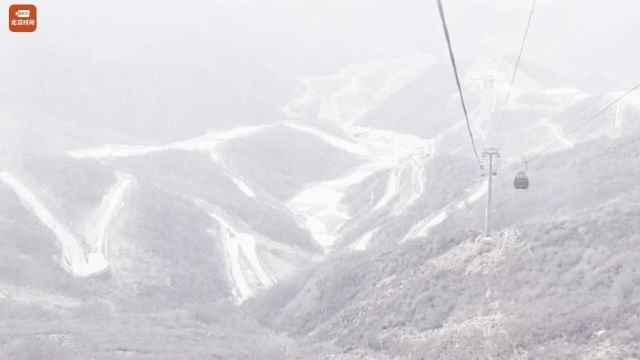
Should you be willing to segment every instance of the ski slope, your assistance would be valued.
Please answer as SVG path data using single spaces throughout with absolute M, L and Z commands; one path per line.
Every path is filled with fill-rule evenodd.
M 376 228 L 370 231 L 369 231 L 363 235 L 356 241 L 349 246 L 350 250 L 355 251 L 362 251 L 366 250 L 370 242 L 375 234 L 380 228 Z
M 225 263 L 229 280 L 233 287 L 232 292 L 236 304 L 240 304 L 255 295 L 255 290 L 259 289 L 268 289 L 276 283 L 276 279 L 267 274 L 258 257 L 256 246 L 257 240 L 253 234 L 238 231 L 227 221 L 215 212 L 212 206 L 202 201 L 195 202 L 205 210 L 210 217 L 217 222 L 219 226 L 218 230 L 211 230 L 210 233 L 220 239 L 222 242 L 225 254 Z M 248 272 L 252 273 L 260 283 L 257 287 L 247 279 Z M 242 264 L 244 259 L 249 266 L 248 269 L 243 268 Z
M 367 156 L 368 152 L 366 147 L 350 139 L 341 138 L 309 125 L 289 121 L 282 123 L 286 126 L 299 131 L 312 134 L 331 145 L 346 152 L 348 152 L 360 156 Z
M 566 149 L 572 148 L 576 145 L 571 141 L 565 137 L 564 133 L 560 127 L 552 122 L 549 118 L 544 118 L 540 120 L 540 124 L 548 128 L 552 135 L 551 139 L 559 139 L 565 150 Z
M 388 58 L 375 60 L 365 64 L 347 67 L 334 75 L 310 77 L 300 80 L 306 90 L 304 94 L 287 102 L 282 108 L 284 112 L 292 118 L 299 118 L 310 109 L 317 109 L 317 118 L 324 121 L 329 121 L 334 123 L 351 125 L 355 123 L 369 111 L 377 106 L 390 96 L 400 90 L 417 77 L 427 68 L 435 63 L 434 58 L 428 55 L 419 55 L 401 58 Z
M 63 222 L 59 221 L 41 200 L 26 186 L 10 173 L 6 172 L 1 172 L 0 178 L 20 199 L 23 205 L 37 217 L 56 237 L 60 243 L 62 249 L 61 266 L 68 272 L 75 276 L 81 277 L 85 277 L 102 272 L 108 269 L 109 263 L 103 254 L 99 252 L 93 253 L 89 256 L 85 255 L 79 239 L 68 229 Z
M 424 193 L 424 159 L 435 154 L 434 141 L 407 134 L 353 125 L 361 118 L 412 81 L 435 62 L 430 56 L 423 55 L 413 57 L 377 60 L 363 65 L 349 67 L 333 75 L 308 78 L 301 80 L 306 89 L 303 95 L 288 102 L 282 108 L 293 119 L 301 119 L 310 111 L 317 111 L 317 118 L 333 123 L 347 135 L 347 140 L 322 133 L 298 122 L 288 124 L 302 131 L 313 132 L 332 145 L 364 158 L 364 163 L 341 177 L 309 185 L 287 203 L 288 208 L 301 217 L 301 221 L 319 245 L 328 252 L 339 235 L 341 227 L 351 219 L 347 208 L 341 202 L 350 187 L 361 183 L 367 178 L 379 172 L 390 170 L 385 193 L 371 211 L 377 211 L 393 204 L 392 212 L 396 214 L 412 204 Z
M 107 234 L 109 226 L 113 221 L 125 205 L 125 198 L 127 190 L 131 188 L 135 183 L 133 176 L 127 174 L 116 172 L 116 182 L 103 198 L 101 204 L 88 220 L 85 226 L 85 240 L 90 247 L 91 251 L 90 255 L 99 253 L 108 254 Z
M 232 140 L 248 136 L 255 133 L 268 128 L 268 124 L 259 126 L 244 126 L 218 132 L 212 132 L 206 135 L 162 145 L 149 146 L 113 144 L 89 148 L 72 150 L 67 153 L 71 157 L 79 159 L 88 159 L 101 160 L 142 156 L 176 150 L 187 151 L 203 152 L 208 154 L 213 162 L 218 162 L 220 159 L 216 149 L 221 145 Z M 222 164 L 225 168 L 225 173 L 245 196 L 256 200 L 257 196 L 254 190 L 241 178 L 227 166 L 223 160 Z
M 394 216 L 400 215 L 420 198 L 425 193 L 426 173 L 425 165 L 421 160 L 421 156 L 411 156 L 390 171 L 385 191 L 383 195 L 373 207 L 372 212 L 382 209 L 388 206 L 392 206 L 390 214 Z
M 437 149 L 455 153 L 468 150 L 449 147 L 450 143 L 467 136 L 463 120 L 454 123 L 432 139 L 422 139 L 409 135 L 355 125 L 363 116 L 382 104 L 386 99 L 413 80 L 430 64 L 427 58 L 385 59 L 347 68 L 333 75 L 307 78 L 302 80 L 305 90 L 303 95 L 286 103 L 282 108 L 291 118 L 308 121 L 318 119 L 333 123 L 349 136 L 348 146 L 332 140 L 328 142 L 347 151 L 361 155 L 366 160 L 361 166 L 338 178 L 310 185 L 288 202 L 288 206 L 302 221 L 313 237 L 326 251 L 330 251 L 345 224 L 352 220 L 342 200 L 351 187 L 360 184 L 368 177 L 380 172 L 388 171 L 385 189 L 370 211 L 375 212 L 383 211 L 392 216 L 404 214 L 425 192 L 425 160 L 437 155 Z M 509 80 L 512 69 L 502 61 L 482 58 L 465 73 L 466 86 L 478 97 L 471 114 L 473 131 L 481 147 L 501 142 L 496 131 L 501 111 L 509 91 L 513 93 L 509 108 L 511 111 L 541 114 L 535 123 L 515 126 L 518 136 L 523 125 L 530 131 L 541 130 L 548 135 L 535 143 L 544 146 L 551 140 L 561 139 L 560 148 L 575 147 L 575 142 L 565 138 L 562 128 L 552 120 L 554 115 L 585 99 L 585 92 L 568 88 L 546 89 L 525 73 L 519 73 L 518 87 L 511 88 Z M 486 183 L 469 190 L 464 199 L 452 203 L 413 226 L 404 239 L 425 236 L 435 227 L 443 222 L 454 212 L 476 201 L 486 193 Z M 364 249 L 373 235 L 370 231 L 352 243 L 351 248 Z M 520 144 L 509 144 L 513 149 L 505 153 L 505 159 L 515 161 L 513 157 L 532 148 L 522 149 Z M 614 135 L 622 127 L 621 111 L 618 106 L 614 120 Z M 531 102 L 526 95 L 545 96 L 547 101 L 540 104 Z M 503 140 L 512 134 L 503 132 Z M 355 143 L 359 146 L 354 149 L 351 143 Z
M 287 203 L 288 208 L 301 217 L 305 226 L 319 245 L 328 251 L 338 237 L 341 226 L 351 219 L 347 208 L 341 202 L 350 187 L 361 183 L 368 177 L 376 173 L 400 166 L 399 170 L 391 172 L 390 185 L 380 208 L 397 196 L 401 192 L 401 187 L 394 185 L 402 182 L 401 178 L 406 172 L 408 166 L 410 175 L 418 181 L 423 181 L 421 169 L 423 164 L 412 158 L 430 155 L 434 153 L 433 142 L 415 136 L 395 133 L 391 131 L 350 126 L 346 129 L 351 137 L 367 150 L 366 162 L 342 177 L 313 184 L 307 187 Z M 417 186 L 410 189 L 409 203 L 416 200 L 424 190 L 424 187 Z
M 246 195 L 246 196 L 255 200 L 257 200 L 257 196 L 253 189 L 244 181 L 238 177 L 236 176 L 230 176 L 231 179 L 233 183 L 237 186 L 240 191 Z
M 173 150 L 213 152 L 219 144 L 242 137 L 250 135 L 265 128 L 267 126 L 243 126 L 223 131 L 214 132 L 194 138 L 170 143 L 162 145 L 134 145 L 112 144 L 89 148 L 72 150 L 68 152 L 69 156 L 79 159 L 98 159 L 121 158 L 140 156 L 169 151 Z M 217 159 L 214 155 L 213 159 Z
M 84 240 L 90 249 L 86 254 L 82 245 L 83 240 L 74 233 L 48 209 L 48 208 L 28 187 L 13 175 L 7 172 L 1 172 L 0 178 L 20 199 L 23 205 L 37 217 L 54 235 L 60 243 L 62 249 L 61 258 L 61 265 L 64 270 L 77 277 L 86 277 L 98 274 L 108 270 L 110 264 L 108 259 L 106 242 L 108 227 L 119 212 L 124 206 L 125 191 L 133 185 L 134 179 L 130 176 L 118 173 L 116 183 L 103 198 L 102 202 L 87 220 Z
M 616 138 L 620 137 L 624 119 L 623 118 L 622 113 L 623 109 L 623 105 L 622 103 L 618 103 L 615 107 L 614 118 L 614 123 L 612 131 L 612 137 Z
M 465 208 L 478 200 L 487 193 L 487 184 L 488 180 L 484 181 L 468 190 L 465 197 L 461 200 L 457 200 L 449 204 L 444 207 L 413 226 L 402 241 L 410 240 L 415 238 L 428 236 L 431 230 L 445 221 L 449 216 L 457 211 Z

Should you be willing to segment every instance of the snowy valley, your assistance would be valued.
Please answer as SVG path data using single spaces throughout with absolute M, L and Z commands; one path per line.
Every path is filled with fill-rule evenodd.
M 408 24 L 389 16 L 390 4 L 371 5 L 369 17 L 389 20 L 388 28 L 347 14 L 362 12 L 362 1 L 317 4 L 315 12 L 288 0 L 272 9 L 262 3 L 215 1 L 215 22 L 199 14 L 178 33 L 149 19 L 173 17 L 173 10 L 159 4 L 141 24 L 156 30 L 137 32 L 124 13 L 120 26 L 98 22 L 89 34 L 114 34 L 100 46 L 72 36 L 64 46 L 57 40 L 34 38 L 28 51 L 51 53 L 51 69 L 36 66 L 36 58 L 14 52 L 6 62 L 7 85 L 0 89 L 0 304 L 0 358 L 19 359 L 160 359 L 640 359 L 640 274 L 636 260 L 640 252 L 640 91 L 627 93 L 626 83 L 612 80 L 623 65 L 588 79 L 576 75 L 582 64 L 562 76 L 539 56 L 524 57 L 512 89 L 511 76 L 517 61 L 511 52 L 492 50 L 514 42 L 510 34 L 488 35 L 479 40 L 453 16 L 453 35 L 473 39 L 458 43 L 461 73 L 470 119 L 468 130 L 441 37 L 433 8 L 423 24 L 424 6 L 402 1 Z M 488 179 L 469 142 L 471 131 L 479 148 L 498 147 L 501 155 L 493 180 L 492 238 L 483 236 Z M 449 6 L 504 20 L 502 11 L 522 16 L 525 6 L 471 0 Z M 547 34 L 545 45 L 557 52 L 582 39 L 577 33 Z M 542 17 L 581 6 L 581 1 L 542 2 Z M 514 189 L 514 175 L 525 168 L 531 184 L 526 191 Z M 64 47 L 85 49 L 74 63 L 65 63 Z M 426 26 L 428 46 L 409 32 L 417 26 Z M 281 10 L 282 23 L 271 24 L 261 14 Z M 56 22 L 49 31 L 66 35 L 72 30 Z M 23 87 L 42 83 L 29 102 Z M 337 21 L 331 31 L 314 16 Z M 106 3 L 97 6 L 107 13 L 115 10 Z M 620 33 L 628 20 L 610 31 Z

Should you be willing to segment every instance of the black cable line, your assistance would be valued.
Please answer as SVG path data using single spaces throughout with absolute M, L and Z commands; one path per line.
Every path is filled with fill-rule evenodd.
M 507 95 L 501 115 L 499 121 L 498 128 L 496 134 L 496 140 L 499 140 L 499 136 L 506 111 L 508 107 L 510 101 L 512 90 L 518 70 L 521 59 L 528 35 L 534 12 L 536 4 L 536 0 L 533 0 L 528 19 L 524 34 L 522 40 L 520 50 L 515 65 Z
M 478 161 L 480 160 L 471 128 L 467 109 L 466 104 L 464 98 L 454 54 L 452 48 L 449 32 L 444 13 L 443 5 L 441 0 L 437 0 L 440 17 L 441 19 L 445 37 L 448 47 L 451 63 L 454 71 L 456 83 L 458 89 L 463 110 L 465 118 L 468 131 L 475 156 Z
M 532 160 L 542 154 L 546 150 L 559 142 L 564 139 L 568 140 L 567 136 L 571 135 L 584 126 L 595 119 L 600 115 L 615 105 L 624 98 L 633 92 L 640 88 L 640 83 L 639 83 L 620 96 L 586 120 L 579 124 L 567 133 L 561 136 L 557 139 L 536 152 L 524 162 L 532 162 Z

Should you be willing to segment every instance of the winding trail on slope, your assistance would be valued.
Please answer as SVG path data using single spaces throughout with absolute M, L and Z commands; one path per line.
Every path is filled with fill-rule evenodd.
M 622 115 L 623 107 L 624 106 L 621 101 L 616 105 L 614 115 L 614 122 L 612 132 L 612 134 L 614 138 L 620 138 L 623 122 L 624 120 Z
M 50 210 L 32 193 L 30 189 L 21 182 L 14 176 L 6 171 L 0 174 L 0 179 L 13 190 L 16 195 L 20 198 L 24 206 L 29 210 L 47 227 L 51 230 L 60 242 L 62 249 L 61 265 L 67 271 L 75 276 L 84 277 L 104 271 L 109 268 L 109 263 L 104 257 L 97 254 L 91 257 L 86 256 L 81 246 L 80 242 L 72 232 L 68 230 L 64 224 L 56 218 Z
M 491 128 L 492 122 L 497 106 L 497 93 L 494 91 L 488 91 L 484 90 L 480 103 L 474 110 L 472 114 L 472 118 L 476 124 L 475 129 L 479 139 L 487 143 L 488 135 L 484 128 L 489 129 Z M 483 129 L 483 124 L 486 125 Z
M 105 240 L 108 227 L 119 211 L 124 205 L 124 194 L 134 181 L 132 177 L 118 173 L 118 180 L 114 186 L 103 199 L 102 203 L 95 213 L 94 218 L 89 220 L 89 225 L 93 230 L 86 233 L 86 241 L 91 247 L 89 253 L 85 254 L 79 238 L 61 222 L 33 192 L 13 175 L 7 172 L 0 172 L 0 178 L 20 199 L 23 205 L 37 217 L 45 226 L 51 230 L 61 244 L 61 265 L 66 272 L 78 277 L 86 277 L 98 274 L 108 270 L 110 263 L 106 255 L 106 245 Z
M 108 254 L 108 245 L 107 236 L 108 228 L 120 211 L 124 208 L 126 192 L 135 184 L 135 180 L 133 176 L 116 171 L 116 182 L 113 186 L 103 198 L 101 204 L 93 215 L 93 217 L 89 219 L 87 229 L 85 232 L 85 239 L 91 248 L 91 252 L 88 256 L 95 254 Z
M 111 144 L 96 147 L 72 150 L 66 153 L 71 157 L 79 159 L 87 159 L 102 160 L 118 158 L 124 158 L 141 156 L 175 150 L 204 152 L 208 154 L 213 162 L 215 163 L 220 161 L 217 150 L 220 145 L 232 140 L 248 136 L 274 125 L 260 125 L 258 126 L 242 126 L 218 132 L 212 132 L 202 136 L 161 145 L 151 145 L 147 146 L 133 145 Z M 248 197 L 256 200 L 257 196 L 254 190 L 223 161 L 221 161 L 225 173 L 239 189 L 243 193 Z
M 318 137 L 329 144 L 335 147 L 350 153 L 361 156 L 368 156 L 368 151 L 366 147 L 350 139 L 349 140 L 333 135 L 321 130 L 308 125 L 288 121 L 281 124 L 299 131 L 309 133 Z
M 218 132 L 214 132 L 194 138 L 170 143 L 162 145 L 134 145 L 110 144 L 96 147 L 72 150 L 67 153 L 71 157 L 79 159 L 98 159 L 121 158 L 140 156 L 145 155 L 173 150 L 200 151 L 211 153 L 221 143 L 241 137 L 247 136 L 266 128 L 266 124 L 259 126 L 244 126 Z M 213 160 L 217 159 L 214 155 Z
M 463 199 L 454 201 L 448 204 L 441 209 L 415 225 L 414 225 L 403 239 L 402 242 L 415 238 L 428 236 L 431 230 L 442 223 L 451 215 L 457 211 L 465 208 L 481 198 L 487 191 L 487 180 L 486 180 L 468 189 L 467 196 Z
M 300 81 L 305 88 L 304 94 L 289 101 L 282 107 L 283 111 L 292 118 L 299 118 L 301 113 L 306 112 L 314 102 L 318 100 L 317 117 L 322 120 L 326 120 L 343 125 L 352 125 L 368 112 L 390 96 L 397 92 L 421 74 L 426 69 L 436 63 L 435 59 L 428 55 L 423 54 L 401 58 L 387 58 L 374 60 L 364 64 L 347 67 L 335 74 L 323 76 L 314 76 L 305 78 Z M 332 90 L 327 92 L 329 86 Z
M 433 142 L 415 136 L 398 134 L 390 131 L 372 129 L 360 127 L 350 127 L 351 136 L 367 149 L 367 162 L 343 177 L 313 184 L 305 189 L 287 203 L 288 207 L 295 213 L 301 216 L 305 226 L 321 247 L 328 251 L 337 239 L 341 226 L 351 219 L 348 210 L 341 202 L 350 186 L 362 183 L 366 178 L 380 171 L 393 168 L 415 156 L 424 156 L 434 154 Z M 388 194 L 389 202 L 395 195 L 394 190 L 400 189 L 392 184 L 392 193 Z M 390 181 L 398 181 L 391 173 Z M 395 175 L 401 176 L 402 170 Z
M 111 145 L 100 146 L 95 148 L 81 149 L 70 151 L 68 155 L 75 158 L 100 160 L 141 156 L 175 150 L 203 152 L 209 154 L 212 162 L 218 162 L 222 164 L 224 174 L 229 177 L 242 193 L 251 199 L 258 200 L 257 194 L 243 179 L 236 175 L 232 167 L 228 166 L 218 155 L 217 148 L 226 142 L 251 135 L 261 130 L 280 125 L 288 126 L 300 131 L 315 132 L 303 126 L 284 122 L 268 125 L 245 127 L 239 127 L 194 138 L 157 146 Z M 221 240 L 224 250 L 227 275 L 232 286 L 232 293 L 235 301 L 238 305 L 254 295 L 256 290 L 269 288 L 276 283 L 276 279 L 266 272 L 259 259 L 256 248 L 257 238 L 252 234 L 237 231 L 229 222 L 219 215 L 217 209 L 203 201 L 195 200 L 196 204 L 202 208 L 208 215 L 218 223 L 220 227 L 219 231 L 211 229 L 210 234 Z M 110 194 L 103 199 L 103 214 L 118 211 L 117 199 L 121 196 L 118 190 L 130 182 L 130 177 L 120 176 L 119 181 Z M 344 147 L 349 147 L 348 141 L 327 133 L 319 132 L 318 135 L 327 142 Z M 99 238 L 103 232 L 99 231 L 90 236 L 94 248 L 103 241 Z M 108 216 L 97 217 L 100 228 L 105 228 Z M 251 284 L 247 277 L 248 271 L 254 274 L 259 284 Z M 351 144 L 351 150 L 356 148 L 356 144 Z
M 222 241 L 225 253 L 225 258 L 228 276 L 230 281 L 234 288 L 232 292 L 237 304 L 240 304 L 255 295 L 254 290 L 247 280 L 241 262 L 242 255 L 248 262 L 252 271 L 255 275 L 260 283 L 262 288 L 267 289 L 275 284 L 276 280 L 269 276 L 264 269 L 257 255 L 256 244 L 257 240 L 254 235 L 237 231 L 230 223 L 214 212 L 212 207 L 203 201 L 197 201 L 197 204 L 206 211 L 208 215 L 218 223 L 220 227 L 220 231 L 209 231 L 213 235 L 218 235 Z
M 385 207 L 394 202 L 391 212 L 393 216 L 401 215 L 403 211 L 410 207 L 424 194 L 425 188 L 425 177 L 426 169 L 424 164 L 419 160 L 419 156 L 413 155 L 391 170 L 387 182 L 385 192 L 373 208 L 372 213 Z M 408 190 L 403 192 L 403 189 Z
M 375 228 L 375 229 L 368 232 L 363 235 L 356 241 L 350 245 L 349 244 L 349 248 L 353 251 L 363 251 L 367 249 L 369 243 L 372 239 L 376 232 L 380 231 L 380 227 Z
M 433 57 L 424 55 L 397 59 L 381 59 L 362 65 L 349 67 L 334 75 L 307 78 L 300 80 L 305 87 L 305 93 L 283 105 L 282 110 L 293 119 L 301 120 L 310 109 L 317 109 L 317 118 L 333 123 L 347 134 L 348 140 L 329 138 L 320 132 L 305 125 L 303 131 L 312 132 L 332 145 L 365 158 L 367 162 L 342 177 L 310 185 L 288 202 L 287 206 L 301 217 L 301 221 L 316 241 L 328 253 L 340 234 L 341 227 L 351 219 L 348 210 L 341 202 L 350 187 L 361 183 L 368 177 L 378 172 L 393 169 L 389 176 L 386 191 L 373 210 L 379 210 L 388 205 L 400 195 L 406 171 L 410 171 L 411 180 L 424 181 L 423 163 L 410 161 L 412 157 L 435 155 L 435 141 L 406 134 L 354 125 L 363 115 L 379 106 L 383 101 L 397 92 L 420 75 L 425 69 L 434 64 Z M 412 186 L 403 202 L 408 205 L 416 201 L 424 191 L 423 185 Z M 394 213 L 398 213 L 400 205 L 393 208 Z M 299 123 L 292 123 L 291 127 L 300 127 Z M 366 246 L 367 241 L 362 241 L 360 246 Z

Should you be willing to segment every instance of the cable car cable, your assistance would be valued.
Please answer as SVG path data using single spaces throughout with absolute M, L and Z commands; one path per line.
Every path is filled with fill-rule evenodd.
M 557 139 L 544 147 L 525 160 L 525 162 L 532 162 L 534 158 L 535 158 L 542 154 L 546 150 L 564 139 L 568 140 L 567 137 L 575 132 L 595 119 L 600 115 L 609 109 L 627 96 L 640 88 L 640 83 L 639 83 L 620 96 L 586 120 L 575 127 L 567 133 L 561 136 Z
M 523 36 L 519 53 L 517 58 L 507 94 L 507 97 L 504 104 L 496 133 L 496 140 L 500 141 L 499 140 L 499 135 L 501 131 L 502 125 L 505 115 L 507 109 L 511 98 L 512 90 L 516 77 L 519 67 L 528 35 L 534 12 L 536 4 L 536 0 L 533 0 L 532 3 L 527 23 Z
M 475 156 L 478 161 L 481 161 L 476 147 L 475 140 L 471 128 L 467 109 L 466 104 L 464 98 L 454 54 L 452 48 L 450 37 L 442 3 L 442 0 L 437 0 L 440 18 L 442 23 L 443 28 L 446 41 L 448 46 L 449 54 L 451 62 L 454 72 L 456 82 L 465 118 L 468 131 Z

